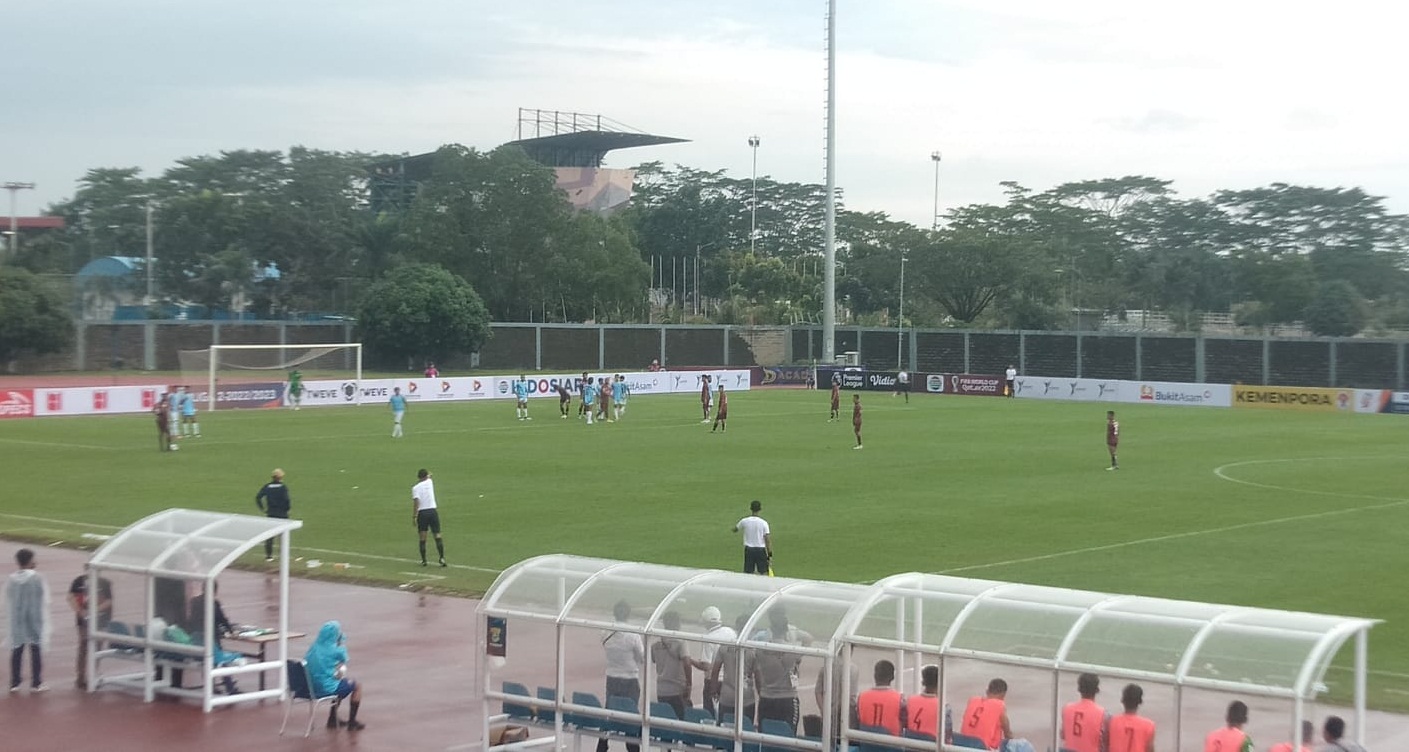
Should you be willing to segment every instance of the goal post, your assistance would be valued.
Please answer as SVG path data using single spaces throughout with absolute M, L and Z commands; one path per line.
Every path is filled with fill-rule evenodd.
M 289 371 L 299 370 L 305 379 L 349 379 L 360 382 L 362 378 L 363 355 L 361 343 L 315 343 L 311 344 L 231 345 L 216 345 L 200 350 L 181 350 L 179 354 L 182 377 L 185 382 L 204 382 L 207 390 L 207 410 L 217 410 L 217 387 L 223 382 L 287 381 Z

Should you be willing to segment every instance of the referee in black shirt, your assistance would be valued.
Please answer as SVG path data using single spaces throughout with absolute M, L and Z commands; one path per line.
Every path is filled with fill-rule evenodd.
M 275 468 L 272 473 L 271 481 L 265 484 L 256 495 L 255 501 L 260 510 L 265 513 L 267 517 L 284 519 L 288 519 L 291 504 L 288 489 L 284 482 L 284 470 Z M 273 562 L 273 536 L 265 541 L 266 561 Z

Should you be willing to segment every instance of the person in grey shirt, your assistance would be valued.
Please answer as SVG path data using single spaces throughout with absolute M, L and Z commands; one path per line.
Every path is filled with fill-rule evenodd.
M 798 667 L 802 659 L 799 654 L 767 650 L 755 650 L 755 667 L 756 684 L 759 697 L 758 708 L 759 720 L 772 719 L 785 721 L 796 734 L 800 710 L 798 695 Z M 762 635 L 763 639 L 770 642 L 797 645 L 809 645 L 813 639 L 808 633 L 790 626 L 785 611 L 780 607 L 776 607 L 769 612 L 769 629 Z
M 683 719 L 691 692 L 691 663 L 684 644 L 680 639 L 666 637 L 656 641 L 651 647 L 651 657 L 656 673 L 656 688 L 658 701 L 669 704 L 675 711 L 677 718 Z M 661 623 L 664 628 L 674 631 L 680 630 L 681 622 L 678 612 L 671 611 L 662 615 Z
M 609 631 L 602 639 L 606 660 L 606 697 L 625 697 L 636 703 L 640 703 L 640 675 L 645 656 L 643 639 L 639 633 L 619 631 Z M 614 605 L 614 617 L 616 622 L 624 624 L 630 616 L 631 609 L 628 603 L 621 601 Z M 604 737 L 598 741 L 597 752 L 606 752 L 608 744 Z M 639 752 L 639 744 L 626 743 L 628 752 Z
M 1324 752 L 1367 752 L 1364 747 L 1353 741 L 1343 739 L 1346 724 L 1343 718 L 1332 715 L 1327 717 L 1323 727 L 1323 736 L 1327 744 L 1320 749 Z

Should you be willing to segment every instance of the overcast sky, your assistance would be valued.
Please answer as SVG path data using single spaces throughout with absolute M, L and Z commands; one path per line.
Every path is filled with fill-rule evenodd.
M 749 135 L 759 135 L 758 172 L 782 181 L 823 182 L 825 0 L 278 0 L 4 0 L 6 92 L 0 107 L 0 181 L 36 182 L 38 190 L 20 193 L 19 213 L 31 214 L 74 193 L 76 180 L 92 167 L 138 166 L 155 175 L 177 158 L 240 148 L 284 149 L 296 146 L 416 154 L 453 141 L 486 150 L 515 137 L 518 106 L 599 113 L 644 131 L 690 139 L 691 143 L 615 152 L 605 166 L 628 167 L 649 159 L 750 175 Z M 1364 0 L 1317 3 L 1211 0 L 838 0 L 838 179 L 849 205 L 928 226 L 934 194 L 932 151 L 941 151 L 940 207 L 1001 200 L 999 181 L 1014 180 L 1039 190 L 1070 180 L 1143 174 L 1172 179 L 1183 196 L 1282 182 L 1361 187 L 1409 213 L 1409 132 L 1403 75 L 1409 68 L 1405 5 Z

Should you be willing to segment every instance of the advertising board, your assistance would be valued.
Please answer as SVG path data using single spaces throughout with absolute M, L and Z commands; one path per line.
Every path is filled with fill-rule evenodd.
M 1128 393 L 1133 394 L 1131 383 L 1111 379 L 1061 378 L 1034 376 L 1018 376 L 1014 382 L 1015 396 L 1020 398 L 1054 400 L 1108 402 L 1125 401 L 1123 396 Z
M 1150 404 L 1164 404 L 1184 406 L 1199 406 L 1230 407 L 1232 403 L 1232 387 L 1228 385 L 1196 383 L 1160 382 L 1140 381 L 1142 382 L 1120 382 L 1131 386 L 1123 390 L 1120 401 Z
M 1254 386 L 1234 386 L 1232 407 L 1256 409 L 1271 409 L 1326 412 L 1348 412 L 1354 409 L 1356 393 L 1354 389 L 1341 389 L 1305 387 Z

